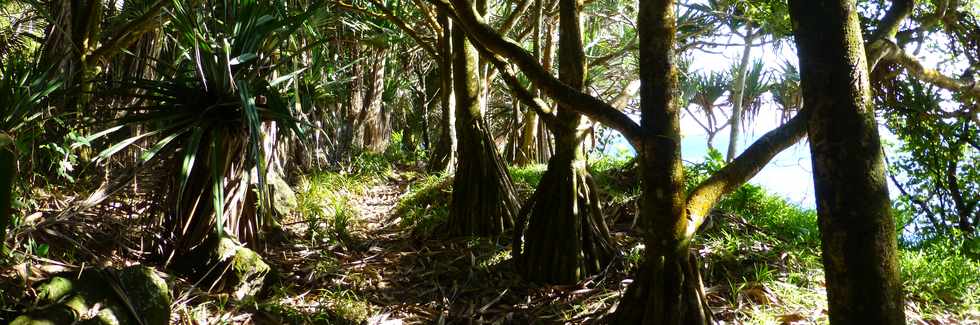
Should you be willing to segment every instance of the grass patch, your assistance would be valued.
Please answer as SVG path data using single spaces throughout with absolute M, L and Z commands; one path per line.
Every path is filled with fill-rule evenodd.
M 401 218 L 400 225 L 407 229 L 411 229 L 414 236 L 425 238 L 430 236 L 437 228 L 448 220 L 448 204 L 451 196 L 452 178 L 444 175 L 432 175 L 421 178 L 410 186 L 407 192 L 395 207 L 394 213 Z
M 533 164 L 531 165 L 516 167 L 509 167 L 508 170 L 511 178 L 516 189 L 526 197 L 531 195 L 543 176 L 548 166 L 544 164 Z
M 920 306 L 923 316 L 938 316 L 948 313 L 961 314 L 967 312 L 980 310 L 980 261 L 973 260 L 964 255 L 959 244 L 953 239 L 942 239 L 927 243 L 916 249 L 903 249 L 900 253 L 900 261 L 906 294 L 911 300 L 922 302 Z
M 349 200 L 353 196 L 362 194 L 366 189 L 380 180 L 378 174 L 346 174 L 330 172 L 322 172 L 307 176 L 300 180 L 297 192 L 297 207 L 294 215 L 298 220 L 306 225 L 305 239 L 315 242 L 328 242 L 332 244 L 337 244 L 345 242 L 351 239 L 351 231 L 358 222 L 356 209 L 350 205 Z

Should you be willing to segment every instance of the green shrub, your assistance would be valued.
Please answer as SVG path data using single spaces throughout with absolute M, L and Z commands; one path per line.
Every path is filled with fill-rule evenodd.
M 522 192 L 528 193 L 533 192 L 539 183 L 548 165 L 540 164 L 533 164 L 531 165 L 516 167 L 510 167 L 508 171 L 516 188 Z
M 297 207 L 295 213 L 307 226 L 307 239 L 314 241 L 327 241 L 335 244 L 345 242 L 351 239 L 352 226 L 357 222 L 357 211 L 349 203 L 350 196 L 362 193 L 369 186 L 378 180 L 374 177 L 362 174 L 354 175 L 347 175 L 335 173 L 317 173 L 308 176 L 301 181 L 297 193 Z
M 422 237 L 427 237 L 448 219 L 448 206 L 451 195 L 453 177 L 442 175 L 431 175 L 419 180 L 410 186 L 407 192 L 395 207 L 395 215 L 401 217 L 400 226 L 411 229 L 413 234 Z
M 365 176 L 387 176 L 392 174 L 392 163 L 390 159 L 383 154 L 365 152 L 356 156 L 350 167 L 351 174 Z

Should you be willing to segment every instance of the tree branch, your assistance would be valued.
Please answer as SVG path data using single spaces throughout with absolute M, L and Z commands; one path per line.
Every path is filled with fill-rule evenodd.
M 509 15 L 502 24 L 498 31 L 499 35 L 506 35 L 512 29 L 516 22 L 519 17 L 523 16 L 523 13 L 529 8 L 531 4 L 531 0 L 520 0 L 517 7 L 514 12 Z
M 563 105 L 588 117 L 622 133 L 631 144 L 638 147 L 641 142 L 642 131 L 639 125 L 627 115 L 608 104 L 594 97 L 566 85 L 553 76 L 540 65 L 536 59 L 515 42 L 498 34 L 492 27 L 485 23 L 468 0 L 453 0 L 456 9 L 446 0 L 428 0 L 437 6 L 444 8 L 467 33 L 469 37 L 490 51 L 511 60 L 535 85 L 553 99 Z
M 805 109 L 781 126 L 768 132 L 756 141 L 730 163 L 701 183 L 692 191 L 687 200 L 686 205 L 689 221 L 686 234 L 687 238 L 692 237 L 698 228 L 704 221 L 709 210 L 725 195 L 733 191 L 753 177 L 764 168 L 768 162 L 781 152 L 796 143 L 806 135 L 806 128 L 808 113 Z
M 876 30 L 869 39 L 868 45 L 866 49 L 866 54 L 868 61 L 868 72 L 873 71 L 879 62 L 884 58 L 889 55 L 888 51 L 893 50 L 882 46 L 882 42 L 893 40 L 898 32 L 901 22 L 910 16 L 915 4 L 915 0 L 893 0 L 892 4 Z
M 886 54 L 881 59 L 895 62 L 900 66 L 906 69 L 909 74 L 921 80 L 951 91 L 958 92 L 974 97 L 980 97 L 980 85 L 975 81 L 964 81 L 959 79 L 946 76 L 935 69 L 925 67 L 918 59 L 909 54 L 892 41 L 887 39 L 881 39 L 871 45 L 887 49 L 882 51 Z
M 419 0 L 412 0 L 413 4 L 415 4 L 418 9 L 422 12 L 424 18 L 423 21 L 434 31 L 438 34 L 442 34 L 443 32 L 442 28 L 439 25 L 429 9 L 424 4 L 424 3 Z
M 499 72 L 501 76 L 516 98 L 522 103 L 530 107 L 546 125 L 550 129 L 554 130 L 557 126 L 556 117 L 544 101 L 530 93 L 527 89 L 523 87 L 514 75 L 514 73 L 510 67 L 497 57 L 482 47 L 477 46 L 483 57 L 489 61 Z
M 417 32 L 406 24 L 402 19 L 398 17 L 389 9 L 377 0 L 369 0 L 372 4 L 382 11 L 385 18 L 393 23 L 414 40 L 433 58 L 438 58 L 438 54 L 432 45 L 422 39 Z

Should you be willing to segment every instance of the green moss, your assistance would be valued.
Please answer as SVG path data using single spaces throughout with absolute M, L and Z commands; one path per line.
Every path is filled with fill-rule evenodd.
M 216 252 L 221 263 L 230 263 L 232 273 L 224 276 L 231 276 L 228 280 L 230 285 L 234 288 L 232 293 L 235 299 L 240 300 L 251 298 L 261 290 L 266 276 L 271 270 L 270 266 L 264 262 L 260 256 L 252 250 L 247 248 L 230 238 L 222 238 L 217 245 Z
M 49 304 L 54 303 L 74 291 L 74 286 L 72 281 L 66 278 L 59 276 L 55 276 L 49 280 L 39 288 L 38 301 L 41 304 Z
M 160 325 L 169 324 L 171 299 L 168 287 L 165 281 L 157 275 L 153 269 L 141 266 L 132 266 L 119 271 L 88 269 L 80 274 L 66 274 L 54 277 L 39 286 L 38 304 L 48 306 L 17 318 L 12 324 L 66 324 L 78 321 L 82 324 L 96 324 L 115 325 L 138 324 L 126 304 L 130 303 L 145 325 Z M 97 305 L 99 309 L 95 315 L 90 315 Z
M 440 225 L 444 224 L 448 219 L 448 204 L 451 196 L 452 186 L 452 178 L 447 176 L 429 176 L 418 181 L 410 187 L 399 203 L 395 207 L 394 213 L 401 218 L 400 225 L 406 228 L 412 229 L 414 235 L 425 237 L 431 234 Z
M 281 215 L 287 215 L 297 208 L 298 202 L 296 194 L 285 180 L 281 176 L 276 173 L 271 173 L 267 179 L 270 188 L 272 193 L 272 197 L 273 209 Z
M 142 266 L 132 266 L 119 272 L 120 281 L 129 298 L 138 314 L 142 317 L 144 325 L 162 325 L 169 324 L 170 318 L 170 307 L 172 300 L 167 283 L 157 273 L 153 268 Z

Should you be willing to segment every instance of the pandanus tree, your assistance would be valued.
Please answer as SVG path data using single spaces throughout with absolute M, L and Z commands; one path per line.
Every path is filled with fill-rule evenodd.
M 789 23 L 787 19 L 787 9 L 784 1 L 711 0 L 704 3 L 691 4 L 690 7 L 704 13 L 712 18 L 712 22 L 725 26 L 731 35 L 738 36 L 742 41 L 742 52 L 738 63 L 731 69 L 732 83 L 729 88 L 729 93 L 731 108 L 730 121 L 730 139 L 725 160 L 729 162 L 739 153 L 738 146 L 743 130 L 739 123 L 745 121 L 744 114 L 745 104 L 752 101 L 746 99 L 751 93 L 751 83 L 750 67 L 753 63 L 751 59 L 753 48 L 767 43 L 767 39 L 772 40 L 777 40 L 787 35 L 789 31 Z
M 142 133 L 113 144 L 99 154 L 99 158 L 105 158 L 142 139 L 156 139 L 141 156 L 141 165 L 160 158 L 168 173 L 165 177 L 169 180 L 161 190 L 166 191 L 167 207 L 163 223 L 169 232 L 164 242 L 171 250 L 171 256 L 185 256 L 209 239 L 230 236 L 253 245 L 263 232 L 278 226 L 271 209 L 269 188 L 266 180 L 270 154 L 263 149 L 262 124 L 274 122 L 295 133 L 302 133 L 292 117 L 291 107 L 296 104 L 283 88 L 284 82 L 293 81 L 297 71 L 279 71 L 276 49 L 310 15 L 317 11 L 312 9 L 300 16 L 287 16 L 272 5 L 261 1 L 239 0 L 230 2 L 176 3 L 173 12 L 173 23 L 175 47 L 171 49 L 173 64 L 158 71 L 156 79 L 133 78 L 113 83 L 103 96 L 129 98 L 133 104 L 120 108 L 121 117 L 113 121 L 114 126 L 90 138 L 107 135 L 126 126 L 140 126 Z
M 789 119 L 802 108 L 802 99 L 800 91 L 800 78 L 798 69 L 790 62 L 786 61 L 781 64 L 775 81 L 770 84 L 769 92 L 772 94 L 773 101 L 777 104 L 781 114 L 781 121 L 785 122 Z
M 510 59 L 527 77 L 547 95 L 559 103 L 621 132 L 638 151 L 641 189 L 639 221 L 646 246 L 645 258 L 636 279 L 629 287 L 611 321 L 624 324 L 681 324 L 706 323 L 711 317 L 705 301 L 695 260 L 689 255 L 688 247 L 697 229 L 713 205 L 725 194 L 733 190 L 753 176 L 775 155 L 799 140 L 804 134 L 805 114 L 800 114 L 788 123 L 766 134 L 731 163 L 698 185 L 690 195 L 685 194 L 680 155 L 679 108 L 675 99 L 678 88 L 674 52 L 675 18 L 673 1 L 645 0 L 640 2 L 637 25 L 639 35 L 641 119 L 639 124 L 611 105 L 571 87 L 554 77 L 518 44 L 500 35 L 486 23 L 467 0 L 442 1 L 434 0 L 435 4 L 454 12 L 456 20 L 476 43 L 492 54 Z
M 690 103 L 695 105 L 699 114 L 692 112 L 689 105 L 684 106 L 689 115 L 704 129 L 707 134 L 707 144 L 709 148 L 714 149 L 713 141 L 716 135 L 732 122 L 724 115 L 724 111 L 719 109 L 719 99 L 724 95 L 730 82 L 729 74 L 717 72 L 706 73 L 700 72 L 682 79 L 683 87 L 685 87 L 690 98 Z M 723 119 L 719 120 L 719 114 L 723 115 Z M 704 115 L 703 120 L 697 116 Z
M 48 75 L 31 63 L 27 62 L 19 55 L 12 55 L 0 65 L 0 247 L 2 247 L 12 215 L 12 192 L 18 168 L 18 152 L 31 148 L 43 129 L 42 120 L 43 112 L 42 105 L 49 95 L 60 88 L 61 82 Z
M 514 219 L 518 212 L 518 202 L 510 176 L 494 142 L 481 108 L 481 96 L 483 84 L 479 74 L 479 55 L 476 48 L 471 44 L 463 30 L 454 28 L 452 32 L 452 55 L 453 89 L 455 97 L 455 123 L 458 142 L 457 149 L 457 161 L 453 183 L 453 191 L 449 211 L 448 229 L 451 235 L 498 235 L 513 225 Z
M 790 9 L 799 58 L 803 105 L 812 115 L 807 124 L 813 165 L 818 221 L 822 240 L 821 247 L 829 302 L 830 322 L 836 324 L 905 324 L 902 286 L 898 271 L 895 224 L 892 215 L 871 92 L 868 71 L 874 68 L 865 51 L 855 0 L 790 0 Z M 903 18 L 893 21 L 885 20 L 878 31 L 896 28 Z
M 738 109 L 738 120 L 731 120 L 730 123 L 741 123 L 741 125 L 732 127 L 741 130 L 737 132 L 749 131 L 754 120 L 759 114 L 763 105 L 763 95 L 770 90 L 771 83 L 768 71 L 766 71 L 764 62 L 760 59 L 755 59 L 744 67 L 736 65 L 731 66 L 729 74 L 735 76 L 741 75 L 742 81 L 734 80 L 729 89 L 740 89 L 741 94 L 739 96 L 737 91 L 730 93 L 727 100 L 728 104 L 733 108 L 733 116 L 736 106 Z M 737 144 L 730 144 L 728 148 L 737 148 Z M 730 139 L 730 142 L 738 141 L 738 137 Z M 745 68 L 744 73 L 738 70 Z M 742 102 L 736 103 L 737 99 Z
M 574 283 L 589 275 L 600 272 L 616 254 L 600 209 L 598 189 L 588 171 L 582 142 L 587 130 L 580 127 L 584 119 L 581 114 L 560 104 L 556 115 L 542 113 L 541 117 L 555 136 L 555 155 L 550 158 L 547 169 L 533 195 L 521 209 L 516 230 L 513 251 L 520 269 L 526 278 L 532 281 L 550 283 Z M 558 47 L 559 79 L 570 87 L 581 90 L 586 76 L 585 54 L 583 50 L 580 12 L 581 4 L 579 0 L 559 0 L 559 43 Z M 526 233 L 524 223 L 527 219 Z

